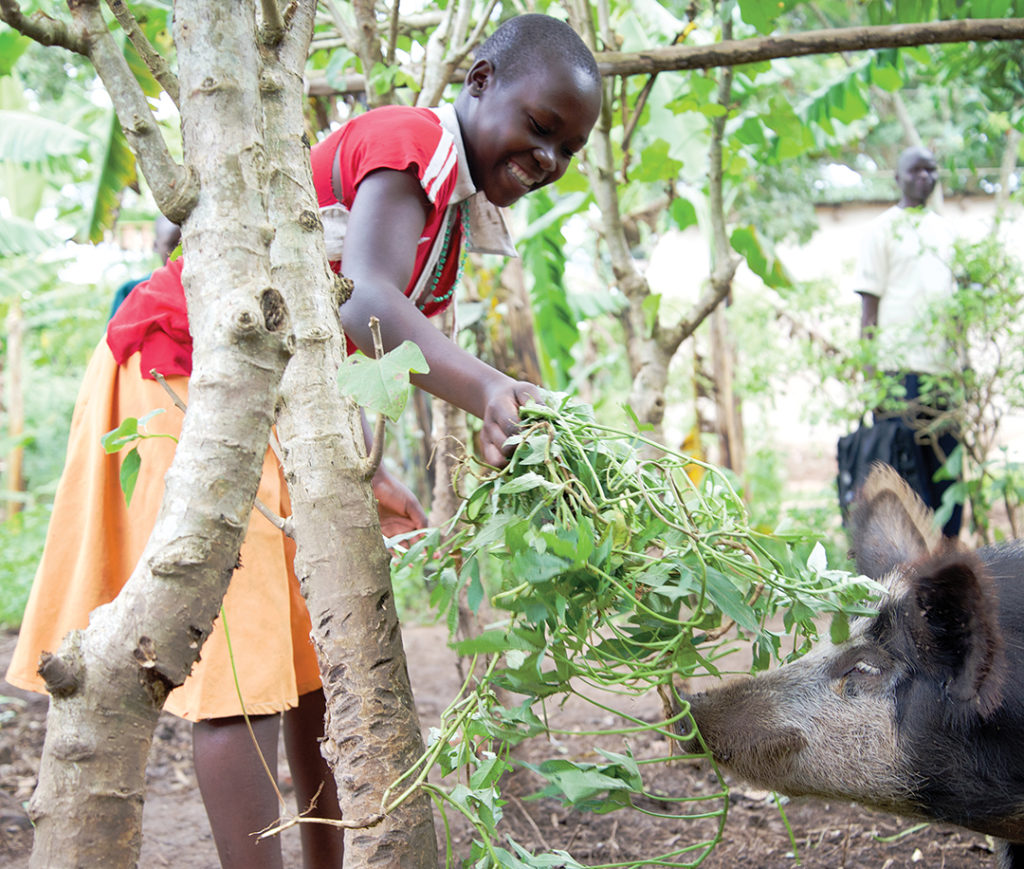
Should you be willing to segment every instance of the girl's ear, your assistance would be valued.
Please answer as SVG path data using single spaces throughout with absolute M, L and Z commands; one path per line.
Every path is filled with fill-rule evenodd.
M 466 76 L 465 81 L 465 85 L 471 95 L 475 97 L 479 97 L 491 83 L 494 75 L 494 69 L 490 61 L 482 59 L 473 63 Z

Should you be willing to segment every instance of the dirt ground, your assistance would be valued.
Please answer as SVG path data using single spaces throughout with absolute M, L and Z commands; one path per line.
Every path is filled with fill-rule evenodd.
M 982 836 L 943 826 L 918 827 L 913 823 L 853 806 L 794 800 L 785 809 L 798 848 L 796 857 L 781 816 L 770 795 L 737 785 L 732 791 L 724 838 L 702 865 L 711 869 L 786 869 L 798 865 L 812 869 L 895 869 L 914 866 L 983 869 L 996 866 L 989 842 Z M 540 779 L 527 769 L 516 770 L 506 787 L 503 828 L 521 844 L 532 849 L 564 849 L 585 866 L 651 858 L 709 837 L 709 822 L 666 820 L 628 810 L 599 815 L 566 810 L 555 799 L 530 800 L 541 787 Z M 142 869 L 164 867 L 217 868 L 215 849 L 194 779 L 189 726 L 166 714 L 157 727 L 148 772 L 148 789 L 143 825 Z M 34 787 L 45 726 L 47 698 L 22 692 L 0 680 L 0 866 L 15 869 L 27 868 L 32 835 L 24 807 Z M 409 626 L 403 633 L 423 731 L 435 723 L 458 687 L 458 673 L 442 627 Z M 715 781 L 708 768 L 695 762 L 680 761 L 659 766 L 648 788 L 662 797 L 699 795 L 715 789 Z M 537 762 L 550 757 L 597 758 L 593 738 L 565 736 L 523 744 L 514 753 L 519 760 Z M 605 730 L 614 722 L 610 714 L 585 703 L 570 703 L 555 712 L 555 727 L 569 731 Z M 283 842 L 287 866 L 301 866 L 296 832 L 285 832 Z M 629 746 L 638 757 L 660 750 L 649 737 L 638 737 Z M 0 633 L 0 673 L 6 668 L 15 636 Z M 454 826 L 455 855 L 466 854 L 469 838 L 466 828 Z M 658 714 L 657 701 L 643 699 L 632 712 L 647 719 Z M 622 737 L 601 737 L 602 746 L 623 752 Z M 286 766 L 281 768 L 282 781 L 288 786 Z

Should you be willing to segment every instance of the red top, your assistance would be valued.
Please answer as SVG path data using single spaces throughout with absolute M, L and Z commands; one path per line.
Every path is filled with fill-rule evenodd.
M 417 251 L 413 274 L 405 291 L 408 296 L 418 281 L 435 239 L 444 232 L 447 210 L 457 178 L 457 151 L 453 139 L 430 109 L 390 106 L 376 109 L 352 119 L 311 149 L 311 163 L 315 190 L 320 208 L 339 204 L 332 190 L 333 159 L 339 156 L 340 204 L 349 207 L 363 178 L 376 169 L 415 170 L 431 208 Z M 119 365 L 135 352 L 141 352 L 140 366 L 144 378 L 152 379 L 151 369 L 166 376 L 192 374 L 192 345 L 181 278 L 183 261 L 179 258 L 156 270 L 149 279 L 134 288 L 107 326 L 107 343 Z M 456 281 L 463 228 L 456 222 L 452 230 L 449 254 L 432 296 L 443 297 Z M 439 302 L 429 299 L 422 309 L 427 317 L 440 313 L 450 302 L 450 296 Z M 340 272 L 340 261 L 331 265 Z

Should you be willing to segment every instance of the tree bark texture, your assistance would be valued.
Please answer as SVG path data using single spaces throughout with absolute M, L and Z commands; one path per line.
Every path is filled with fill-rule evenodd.
M 343 345 L 339 319 L 340 280 L 328 269 L 310 171 L 308 147 L 294 132 L 302 129 L 302 75 L 316 5 L 309 0 L 293 7 L 292 30 L 275 50 L 266 54 L 263 86 L 268 146 L 275 169 L 270 180 L 270 220 L 276 231 L 271 251 L 274 281 L 288 302 L 296 344 L 283 379 L 278 427 L 293 513 L 291 522 L 297 547 L 295 566 L 311 617 L 327 705 L 327 726 L 323 751 L 334 769 L 343 816 L 352 827 L 346 831 L 345 867 L 396 866 L 431 869 L 438 865 L 430 799 L 420 792 L 381 818 L 384 792 L 424 751 L 390 582 L 390 564 L 381 533 L 366 460 L 358 408 L 339 394 L 336 378 Z
M 735 349 L 722 305 L 718 305 L 711 316 L 711 350 L 716 419 L 715 423 L 721 447 L 721 463 L 738 474 L 743 474 L 745 453 L 740 402 L 734 390 Z M 723 144 L 728 113 L 712 118 L 712 136 L 709 151 L 708 197 L 711 228 L 711 253 L 712 271 L 710 282 L 714 295 L 721 301 L 728 298 L 739 259 L 733 252 L 729 241 L 724 201 Z M 728 110 L 731 102 L 733 71 L 730 66 L 719 71 L 717 103 Z M 723 24 L 723 34 L 731 35 L 731 20 Z
M 44 669 L 52 697 L 38 787 L 29 806 L 36 829 L 32 867 L 134 867 L 139 851 L 145 768 L 152 732 L 167 692 L 184 681 L 216 616 L 235 565 L 253 505 L 280 379 L 287 357 L 278 295 L 270 289 L 267 250 L 271 233 L 260 216 L 265 214 L 266 163 L 261 141 L 254 14 L 251 4 L 200 4 L 195 1 L 178 3 L 176 39 L 182 73 L 184 153 L 203 181 L 200 197 L 183 230 L 187 262 L 184 278 L 195 342 L 189 406 L 175 458 L 166 477 L 166 494 L 152 536 L 134 573 L 117 599 L 93 612 L 88 629 L 71 633 Z

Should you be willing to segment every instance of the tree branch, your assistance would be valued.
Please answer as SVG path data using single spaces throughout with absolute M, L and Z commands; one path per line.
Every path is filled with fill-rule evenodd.
M 179 94 L 178 81 L 166 61 L 153 47 L 139 26 L 136 17 L 122 0 L 107 0 L 107 4 L 118 21 L 133 46 L 154 77 L 177 107 L 179 103 Z
M 816 54 L 960 42 L 1024 40 L 1024 18 L 1000 19 L 979 19 L 828 29 L 739 40 L 725 40 L 709 45 L 666 46 L 639 52 L 600 52 L 595 55 L 602 76 L 629 75 L 731 66 L 768 60 Z M 322 77 L 310 81 L 309 91 L 313 96 L 339 93 L 328 86 Z M 345 93 L 365 91 L 365 82 L 352 76 L 347 80 Z
M 276 47 L 284 36 L 285 28 L 284 22 L 276 0 L 262 0 L 261 5 L 263 24 L 261 36 L 265 44 L 270 47 Z
M 98 73 L 111 99 L 126 137 L 141 166 L 159 207 L 167 218 L 180 225 L 187 218 L 198 199 L 199 185 L 194 173 L 177 164 L 171 156 L 145 96 L 120 49 L 112 37 L 100 11 L 98 0 L 78 0 L 69 4 L 76 30 L 81 36 L 84 50 Z
M 87 49 L 85 42 L 79 34 L 72 32 L 64 22 L 51 18 L 41 11 L 34 12 L 31 16 L 25 16 L 16 0 L 0 0 L 0 18 L 17 31 L 39 43 L 46 46 L 59 46 L 76 53 L 86 55 Z
M 815 54 L 946 43 L 994 40 L 1012 40 L 1024 38 L 1024 18 L 1011 19 L 974 19 L 907 24 L 838 28 L 741 40 L 726 40 L 706 46 L 668 46 L 635 53 L 605 52 L 596 57 L 603 75 L 648 74 L 661 71 L 697 69 L 736 65 L 774 59 Z

